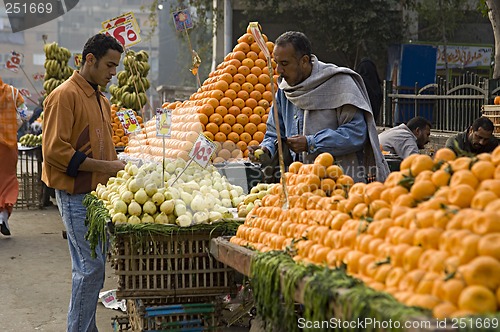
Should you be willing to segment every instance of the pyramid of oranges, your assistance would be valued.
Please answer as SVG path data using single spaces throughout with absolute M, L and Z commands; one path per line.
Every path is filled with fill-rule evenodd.
M 187 100 L 163 104 L 164 108 L 172 108 L 171 138 L 166 141 L 165 158 L 173 159 L 180 158 L 188 160 L 188 153 L 201 132 L 215 142 L 217 147 L 213 160 L 214 163 L 233 160 L 247 157 L 249 152 L 248 146 L 261 144 L 265 134 L 267 118 L 271 109 L 273 85 L 276 91 L 277 76 L 275 69 L 277 64 L 271 59 L 273 72 L 270 76 L 266 58 L 251 34 L 248 31 L 238 39 L 238 43 L 203 83 L 201 87 Z M 132 154 L 139 153 L 142 158 L 145 150 L 152 155 L 153 159 L 160 159 L 163 152 L 161 139 L 154 136 L 155 128 L 155 118 L 145 124 L 148 135 L 140 142 L 134 142 L 127 151 Z M 263 34 L 268 50 L 272 52 L 274 44 Z

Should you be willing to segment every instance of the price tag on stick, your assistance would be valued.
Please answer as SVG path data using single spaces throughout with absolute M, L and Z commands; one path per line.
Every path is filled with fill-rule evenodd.
M 127 21 L 131 20 L 138 26 L 137 20 L 136 20 L 133 12 L 128 12 L 121 15 L 106 21 L 102 22 L 102 28 L 106 30 L 117 26 Z M 140 32 L 140 30 L 137 31 Z
M 120 42 L 126 48 L 141 42 L 141 38 L 139 34 L 139 28 L 137 24 L 134 20 L 129 20 L 124 22 L 117 26 L 106 29 L 101 31 L 101 33 L 112 36 Z
M 156 111 L 156 136 L 160 137 L 169 138 L 171 137 L 171 129 L 172 111 L 171 109 L 161 108 L 157 108 Z
M 188 154 L 190 158 L 197 163 L 202 167 L 205 168 L 210 160 L 212 155 L 216 151 L 216 144 L 204 135 L 200 133 L 197 139 L 192 148 Z
M 7 69 L 8 69 L 16 73 L 18 72 L 23 61 L 23 55 L 14 51 L 11 51 L 10 56 L 10 58 L 8 58 L 5 65 Z
M 129 109 L 128 110 L 120 111 L 116 113 L 124 129 L 125 134 L 128 134 L 137 132 L 141 130 L 140 124 L 139 123 L 133 111 L 134 110 Z

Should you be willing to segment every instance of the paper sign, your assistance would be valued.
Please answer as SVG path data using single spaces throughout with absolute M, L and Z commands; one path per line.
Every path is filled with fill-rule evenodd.
M 256 42 L 267 59 L 271 57 L 271 55 L 267 47 L 265 40 L 263 39 L 259 25 L 257 22 L 250 22 L 249 25 L 249 29 Z
M 173 13 L 173 17 L 174 23 L 175 26 L 177 31 L 183 31 L 187 29 L 193 28 L 193 21 L 192 21 L 190 13 L 188 9 L 184 9 Z
M 133 111 L 129 109 L 129 110 L 120 111 L 116 113 L 124 129 L 126 135 L 127 134 L 134 133 L 134 132 L 142 130 L 141 129 L 140 125 Z
M 24 97 L 30 98 L 31 96 L 31 94 L 29 90 L 24 88 L 20 88 L 22 89 L 19 89 L 19 93 Z
M 102 22 L 102 28 L 105 30 L 115 27 L 127 21 L 131 20 L 139 27 L 134 15 L 133 12 L 128 12 L 121 15 L 106 21 Z M 140 29 L 138 29 L 138 32 L 140 32 Z
M 74 53 L 73 55 L 74 63 L 75 67 L 80 68 L 82 60 L 82 53 Z
M 112 36 L 116 39 L 125 47 L 129 47 L 138 43 L 141 42 L 141 38 L 139 34 L 139 29 L 137 24 L 133 20 L 129 20 L 119 25 L 106 30 L 102 30 L 101 33 Z
M 204 135 L 200 134 L 197 139 L 189 153 L 189 157 L 197 163 L 202 167 L 205 168 L 210 160 L 210 159 L 216 148 L 215 143 L 213 142 Z
M 23 55 L 14 51 L 12 51 L 10 55 L 10 58 L 7 59 L 6 64 L 6 68 L 16 73 L 17 73 L 22 63 L 23 59 Z
M 40 80 L 44 80 L 44 78 L 45 74 L 43 73 L 36 73 L 32 75 L 33 79 L 36 81 Z
M 158 108 L 156 110 L 156 136 L 165 137 L 169 138 L 171 135 L 171 125 L 172 109 Z

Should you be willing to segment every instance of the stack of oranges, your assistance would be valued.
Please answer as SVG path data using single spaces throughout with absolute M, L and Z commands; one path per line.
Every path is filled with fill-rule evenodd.
M 171 159 L 181 158 L 187 160 L 188 154 L 199 134 L 202 133 L 216 143 L 217 149 L 213 158 L 214 163 L 233 160 L 248 157 L 248 146 L 260 144 L 264 138 L 268 116 L 273 98 L 272 91 L 277 89 L 276 63 L 271 59 L 272 74 L 270 76 L 267 60 L 249 31 L 238 39 L 238 43 L 203 83 L 201 87 L 188 100 L 165 103 L 162 107 L 172 109 L 172 115 L 171 138 L 165 142 L 166 148 L 165 157 Z M 131 154 L 144 152 L 144 145 L 148 145 L 153 159 L 161 158 L 163 154 L 162 146 L 163 142 L 149 134 L 147 140 L 134 145 L 129 151 Z M 153 119 L 146 126 L 146 131 L 153 134 L 155 124 Z M 268 50 L 272 52 L 274 44 L 263 34 Z
M 404 304 L 431 309 L 435 318 L 458 317 L 475 314 L 496 313 L 500 310 L 500 184 L 500 146 L 491 154 L 482 154 L 475 157 L 457 157 L 452 150 L 445 148 L 438 150 L 433 159 L 426 155 L 413 155 L 402 161 L 400 171 L 391 173 L 384 183 L 350 183 L 334 172 L 330 165 L 332 158 L 320 155 L 314 165 L 296 165 L 286 177 L 289 184 L 289 209 L 283 210 L 281 204 L 281 186 L 274 186 L 269 194 L 262 199 L 262 206 L 255 206 L 230 242 L 240 245 L 249 245 L 260 251 L 294 249 L 296 261 L 336 267 L 345 264 L 347 273 L 363 281 L 372 288 L 389 293 Z M 343 195 L 341 188 L 349 188 L 347 196 Z

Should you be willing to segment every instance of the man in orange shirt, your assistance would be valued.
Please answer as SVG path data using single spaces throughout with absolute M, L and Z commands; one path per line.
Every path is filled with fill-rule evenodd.
M 17 162 L 18 158 L 17 139 L 17 131 L 18 127 L 17 120 L 17 107 L 24 103 L 24 99 L 19 93 L 17 89 L 8 84 L 4 83 L 0 76 L 0 160 L 3 160 L 0 164 L 0 201 L 0 232 L 4 235 L 11 235 L 8 223 L 8 219 L 11 215 L 13 206 L 16 202 L 18 194 L 19 186 L 17 178 Z

